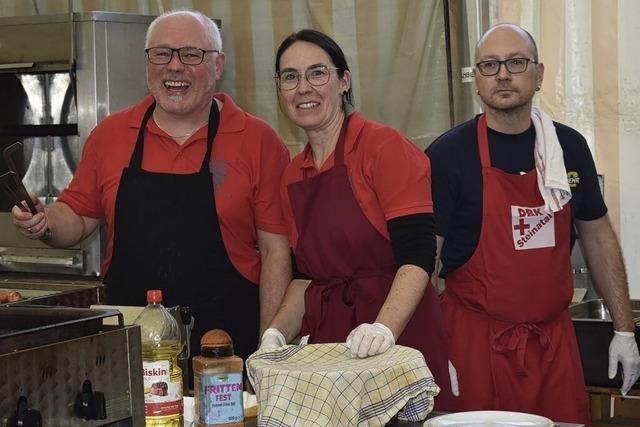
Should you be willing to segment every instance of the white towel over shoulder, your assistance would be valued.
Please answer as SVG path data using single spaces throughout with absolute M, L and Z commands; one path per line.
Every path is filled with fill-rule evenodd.
M 544 201 L 544 210 L 550 213 L 559 211 L 571 198 L 571 192 L 564 163 L 563 152 L 557 136 L 554 124 L 550 116 L 540 109 L 534 106 L 532 109 L 531 118 L 536 131 L 535 150 L 535 165 L 538 187 Z

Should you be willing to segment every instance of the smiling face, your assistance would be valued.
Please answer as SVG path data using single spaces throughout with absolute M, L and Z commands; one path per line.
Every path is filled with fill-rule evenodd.
M 542 64 L 535 64 L 530 61 L 525 72 L 516 74 L 509 73 L 503 63 L 501 67 L 499 73 L 493 76 L 483 76 L 475 69 L 475 82 L 480 98 L 487 108 L 504 112 L 514 111 L 523 108 L 529 108 L 536 90 L 542 83 L 544 68 Z M 535 47 L 527 35 L 516 27 L 506 25 L 497 27 L 489 31 L 482 39 L 476 50 L 476 63 L 489 60 L 503 60 L 511 58 L 522 58 L 535 59 Z
M 224 64 L 224 55 L 213 52 L 205 53 L 203 61 L 200 65 L 185 65 L 180 62 L 177 52 L 174 52 L 170 63 L 163 65 L 152 64 L 146 58 L 147 76 L 147 82 L 149 90 L 155 99 L 158 107 L 171 117 L 199 117 L 204 114 L 208 115 L 210 105 L 217 81 L 220 79 Z M 205 50 L 220 49 L 214 43 L 211 37 L 207 37 L 206 27 L 195 16 L 186 13 L 169 16 L 156 23 L 148 38 L 147 47 L 168 47 L 172 48 L 195 47 Z
M 307 131 L 321 131 L 340 121 L 344 114 L 342 107 L 342 93 L 348 90 L 350 86 L 350 73 L 346 70 L 341 79 L 336 70 L 329 70 L 330 75 L 327 83 L 321 86 L 313 86 L 306 80 L 305 75 L 306 70 L 314 66 L 325 65 L 331 68 L 336 67 L 329 55 L 321 48 L 315 44 L 303 41 L 297 41 L 284 51 L 280 58 L 279 65 L 280 73 L 290 70 L 296 71 L 301 75 L 297 88 L 290 90 L 279 90 L 279 97 L 282 108 L 287 116 L 298 126 Z

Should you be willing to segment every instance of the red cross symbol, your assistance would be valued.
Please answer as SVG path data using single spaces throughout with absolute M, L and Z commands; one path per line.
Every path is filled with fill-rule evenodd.
M 525 230 L 530 228 L 530 226 L 529 224 L 525 224 L 524 219 L 520 218 L 519 220 L 519 224 L 513 226 L 514 230 L 518 230 L 520 232 L 520 236 L 522 236 L 525 234 Z

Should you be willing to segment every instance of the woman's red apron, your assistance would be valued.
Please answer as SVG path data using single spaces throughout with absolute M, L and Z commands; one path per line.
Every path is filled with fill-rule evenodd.
M 451 345 L 451 359 L 457 369 L 461 395 L 455 399 L 455 410 L 499 409 L 539 414 L 558 422 L 588 423 L 589 417 L 586 390 L 573 326 L 568 309 L 573 292 L 569 253 L 570 249 L 571 209 L 569 204 L 554 214 L 548 214 L 541 209 L 544 203 L 537 186 L 535 169 L 523 175 L 511 175 L 491 166 L 485 115 L 478 119 L 477 131 L 483 178 L 483 219 L 478 246 L 469 261 L 448 276 L 442 302 Z
M 351 331 L 361 323 L 373 323 L 387 296 L 398 267 L 395 261 L 390 242 L 375 229 L 363 212 L 351 188 L 349 171 L 344 162 L 345 135 L 348 122 L 346 117 L 334 154 L 335 164 L 333 168 L 317 175 L 289 185 L 288 192 L 299 237 L 295 252 L 298 268 L 313 279 L 305 294 L 305 314 L 303 319 L 302 334 L 310 334 L 310 343 L 344 342 Z M 447 338 L 442 321 L 442 314 L 433 286 L 428 286 L 424 296 L 397 343 L 417 349 L 421 351 L 441 390 L 440 395 L 436 399 L 436 407 L 442 410 L 450 408 L 452 399 L 448 370 Z

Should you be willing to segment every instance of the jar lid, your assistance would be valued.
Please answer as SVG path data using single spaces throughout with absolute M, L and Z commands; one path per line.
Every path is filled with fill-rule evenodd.
M 219 329 L 214 329 L 205 333 L 200 342 L 201 346 L 201 355 L 207 357 L 225 357 L 232 356 L 234 353 L 232 340 L 228 333 Z
M 201 356 L 208 357 L 219 358 L 233 356 L 234 354 L 232 345 L 221 347 L 201 347 Z

